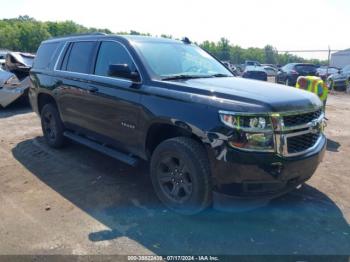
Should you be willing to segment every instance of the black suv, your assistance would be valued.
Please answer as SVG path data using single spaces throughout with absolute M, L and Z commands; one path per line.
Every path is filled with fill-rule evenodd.
M 270 199 L 294 189 L 312 176 L 323 156 L 326 140 L 323 134 L 323 117 L 322 104 L 318 97 L 311 93 L 279 85 L 234 77 L 221 63 L 187 39 L 183 41 L 136 36 L 90 35 L 53 39 L 43 42 L 38 50 L 30 75 L 32 84 L 29 94 L 32 107 L 41 117 L 43 133 L 48 144 L 56 148 L 62 147 L 68 138 L 134 166 L 141 160 L 150 161 L 150 175 L 156 193 L 163 203 L 174 210 L 186 214 L 192 214 L 207 208 L 213 201 L 221 201 L 233 198 L 249 198 Z
M 277 75 L 277 82 L 280 83 L 290 86 L 295 86 L 296 84 L 297 78 L 300 76 L 316 76 L 317 71 L 317 67 L 315 65 L 311 64 L 293 63 L 291 63 L 286 65 L 280 69 Z

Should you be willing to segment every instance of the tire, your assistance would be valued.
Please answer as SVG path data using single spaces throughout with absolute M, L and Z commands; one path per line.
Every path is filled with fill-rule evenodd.
M 334 83 L 333 79 L 328 79 L 327 83 L 329 90 L 333 90 L 334 88 Z
M 170 209 L 181 214 L 188 215 L 193 215 L 202 211 L 208 207 L 212 202 L 212 187 L 210 170 L 208 157 L 204 147 L 199 143 L 191 138 L 183 137 L 177 137 L 163 141 L 155 150 L 152 156 L 150 171 L 152 183 L 155 191 L 159 199 Z
M 41 115 L 41 120 L 42 130 L 46 141 L 49 146 L 55 148 L 60 148 L 64 145 L 65 139 L 63 134 L 64 132 L 64 127 L 59 115 L 58 111 L 56 106 L 52 104 L 47 104 L 42 108 Z
M 290 86 L 290 82 L 289 78 L 286 78 L 285 83 L 285 85 Z

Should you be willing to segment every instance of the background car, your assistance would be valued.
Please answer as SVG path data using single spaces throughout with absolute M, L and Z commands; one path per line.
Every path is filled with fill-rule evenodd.
M 257 61 L 246 60 L 245 62 L 245 66 L 261 66 L 261 64 Z
M 6 51 L 1 50 L 0 53 L 0 69 L 4 67 L 5 63 L 6 56 L 8 52 Z
M 329 76 L 333 74 L 337 74 L 338 73 L 340 69 L 335 67 L 332 67 L 322 66 L 318 68 L 317 69 L 316 75 L 320 77 L 322 80 L 326 81 Z
M 300 76 L 316 76 L 317 68 L 314 64 L 298 63 L 290 63 L 280 68 L 280 69 L 277 75 L 277 82 L 285 84 L 289 86 L 295 86 L 296 84 L 297 78 Z
M 278 71 L 279 70 L 274 67 L 270 66 L 263 66 L 263 67 L 266 72 L 269 78 L 271 75 L 271 77 L 275 77 L 277 75 Z
M 21 80 L 25 78 L 29 75 L 29 71 L 32 67 L 35 55 L 29 53 L 17 52 L 10 52 L 6 54 L 4 69 L 6 69 L 5 70 L 13 73 L 14 74 Z
M 267 81 L 267 74 L 263 67 L 259 66 L 246 66 L 244 71 L 242 75 L 243 78 L 255 79 L 258 80 Z
M 350 65 L 347 65 L 336 73 L 329 76 L 327 80 L 327 84 L 330 89 L 345 90 L 349 84 L 350 80 Z
M 27 99 L 28 91 L 30 87 L 29 75 L 29 71 L 33 65 L 34 55 L 25 53 L 15 52 L 10 52 L 6 54 L 5 63 L 2 69 L 0 69 L 0 106 L 5 107 L 9 105 L 15 101 L 21 98 Z
M 231 62 L 227 61 L 221 61 L 221 63 L 225 65 L 225 67 L 231 71 L 236 77 L 237 75 L 238 77 L 239 73 L 237 69 Z

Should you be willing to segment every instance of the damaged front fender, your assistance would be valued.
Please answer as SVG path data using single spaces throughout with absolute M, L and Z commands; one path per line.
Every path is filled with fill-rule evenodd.
M 29 76 L 25 77 L 22 81 L 19 80 L 15 74 L 6 71 L 0 70 L 0 104 L 2 107 L 6 107 L 12 103 L 25 94 L 26 94 L 30 86 Z

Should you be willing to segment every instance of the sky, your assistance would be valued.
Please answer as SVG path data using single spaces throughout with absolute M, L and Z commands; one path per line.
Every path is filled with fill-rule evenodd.
M 114 32 L 134 30 L 155 35 L 167 34 L 176 38 L 189 37 L 192 41 L 201 42 L 205 40 L 217 41 L 222 37 L 229 39 L 231 44 L 236 44 L 245 48 L 250 47 L 264 47 L 267 43 L 280 50 L 322 50 L 330 48 L 334 50 L 350 48 L 350 0 L 248 0 L 146 0 L 126 0 L 122 1 L 114 0 L 100 0 L 96 1 L 78 0 L 0 0 L 0 18 L 13 18 L 22 15 L 28 15 L 40 21 L 59 21 L 70 20 L 88 27 L 107 28 Z M 326 58 L 328 53 L 299 53 L 299 55 L 309 58 Z

